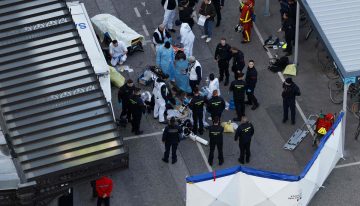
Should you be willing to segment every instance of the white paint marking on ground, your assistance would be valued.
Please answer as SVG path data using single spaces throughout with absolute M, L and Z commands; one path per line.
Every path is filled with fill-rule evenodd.
M 135 11 L 137 17 L 140 18 L 141 18 L 141 15 L 138 9 L 136 8 L 138 7 L 134 7 L 134 11 Z
M 144 34 L 147 36 L 149 36 L 149 33 L 145 25 L 142 25 L 143 31 L 144 29 Z
M 359 162 L 355 162 L 351 163 L 343 164 L 335 166 L 335 168 L 342 168 L 347 167 L 360 165 L 360 160 Z
M 307 122 L 307 118 L 304 113 L 297 101 L 296 102 L 296 107 L 300 114 L 304 122 Z M 262 44 L 263 46 L 264 44 L 264 40 L 259 31 L 255 23 L 254 24 L 254 29 L 258 37 Z M 282 73 L 281 72 L 277 72 L 278 75 L 282 82 L 286 81 Z M 314 133 L 312 128 L 307 124 L 306 125 L 312 136 L 314 136 Z M 267 50 L 266 52 L 269 58 L 273 58 L 273 56 L 267 48 Z
M 199 150 L 204 161 L 209 172 L 212 172 L 213 171 L 212 168 L 208 163 L 207 158 L 203 149 L 200 143 L 198 142 L 196 142 L 196 144 Z
M 143 42 L 145 43 L 143 44 L 144 46 L 148 44 L 148 43 L 152 43 L 152 41 L 150 40 L 144 40 Z
M 147 137 L 153 136 L 157 136 L 163 134 L 163 132 L 156 132 L 147 134 L 139 135 L 138 135 L 127 137 L 122 138 L 124 139 L 124 141 L 136 139 Z
M 141 3 L 145 8 L 146 3 L 145 2 L 141 2 Z

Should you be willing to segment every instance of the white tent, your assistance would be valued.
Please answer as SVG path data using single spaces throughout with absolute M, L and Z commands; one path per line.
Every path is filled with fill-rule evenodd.
M 331 130 L 324 136 L 317 150 L 310 161 L 306 166 L 301 174 L 297 176 L 258 170 L 239 166 L 227 169 L 216 171 L 216 174 L 210 173 L 203 174 L 186 178 L 187 182 L 186 206 L 191 206 L 271 206 L 275 206 L 307 205 L 315 194 L 323 184 L 330 173 L 335 166 L 339 159 L 343 157 L 342 144 L 342 123 L 344 114 L 341 113 Z

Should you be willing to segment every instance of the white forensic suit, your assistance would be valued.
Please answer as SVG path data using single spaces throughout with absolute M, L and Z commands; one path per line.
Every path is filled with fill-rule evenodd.
M 111 62 L 112 66 L 116 67 L 115 66 L 119 63 L 122 64 L 126 61 L 127 57 L 126 52 L 128 51 L 125 45 L 122 41 L 118 41 L 118 46 L 116 47 L 112 44 L 114 43 L 110 43 L 109 48 L 109 52 L 112 57 Z
M 207 90 L 208 88 L 208 94 L 207 98 L 210 99 L 212 96 L 214 90 L 217 90 L 218 92 L 218 96 L 222 95 L 221 94 L 219 85 L 219 81 L 218 78 L 213 78 L 215 79 L 211 81 L 210 79 L 209 84 Z
M 166 29 L 173 29 L 174 20 L 176 15 L 176 9 L 178 5 L 178 0 L 162 0 L 163 6 L 165 11 L 164 16 L 163 25 L 164 25 Z
M 165 83 L 166 82 L 160 81 L 158 80 L 160 79 L 156 79 L 154 84 L 153 93 L 155 99 L 154 114 L 154 118 L 159 118 L 159 122 L 164 122 L 165 120 L 164 114 L 166 109 L 166 97 L 169 93 L 169 92 Z
M 189 57 L 192 56 L 193 50 L 193 45 L 195 38 L 195 36 L 190 27 L 188 23 L 182 23 L 181 26 L 180 30 L 181 42 L 183 44 L 184 48 L 184 52 L 188 58 Z

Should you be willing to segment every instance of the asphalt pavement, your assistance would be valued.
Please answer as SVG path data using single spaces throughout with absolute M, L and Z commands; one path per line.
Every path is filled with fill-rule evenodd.
M 229 44 L 237 47 L 244 52 L 246 61 L 253 59 L 258 72 L 258 83 L 254 93 L 259 100 L 260 106 L 255 112 L 246 107 L 246 114 L 255 127 L 255 134 L 251 145 L 252 155 L 251 161 L 247 166 L 260 169 L 291 174 L 299 174 L 310 159 L 315 149 L 311 145 L 311 139 L 310 135 L 292 152 L 283 149 L 282 147 L 296 129 L 303 127 L 304 121 L 298 109 L 295 125 L 282 123 L 282 80 L 278 74 L 270 72 L 267 68 L 270 56 L 277 54 L 284 55 L 281 51 L 273 50 L 268 53 L 262 48 L 262 41 L 270 35 L 277 35 L 283 39 L 282 34 L 277 33 L 280 23 L 279 5 L 275 0 L 270 6 L 271 17 L 263 17 L 264 1 L 256 2 L 257 21 L 251 36 L 251 44 L 241 45 L 241 35 L 232 30 L 239 18 L 238 1 L 225 1 L 225 6 L 222 11 L 223 19 L 220 27 L 214 29 L 213 40 L 208 44 L 200 38 L 201 34 L 201 27 L 195 25 L 193 30 L 196 37 L 193 54 L 200 62 L 203 68 L 204 78 L 213 72 L 218 75 L 218 69 L 213 57 L 215 48 L 221 37 L 226 37 Z M 224 138 L 224 151 L 225 163 L 221 166 L 215 161 L 213 167 L 209 167 L 206 162 L 206 158 L 209 152 L 209 148 L 188 140 L 182 141 L 179 146 L 178 153 L 178 161 L 175 165 L 165 163 L 161 161 L 164 150 L 160 132 L 165 126 L 158 123 L 150 114 L 142 117 L 141 128 L 145 135 L 139 136 L 133 136 L 130 131 L 130 125 L 126 128 L 120 128 L 130 151 L 130 162 L 129 169 L 112 172 L 111 177 L 114 181 L 114 189 L 111 199 L 111 205 L 137 206 L 142 205 L 185 205 L 186 189 L 185 177 L 238 165 L 237 159 L 239 155 L 238 143 L 233 141 L 233 134 L 226 134 Z M 139 33 L 145 36 L 146 41 L 143 53 L 139 52 L 129 57 L 126 64 L 135 70 L 131 73 L 122 73 L 127 78 L 136 79 L 146 66 L 155 64 L 155 54 L 150 42 L 153 31 L 162 21 L 164 12 L 159 1 L 147 0 L 83 0 L 90 17 L 100 13 L 110 13 L 123 21 L 130 27 Z M 341 109 L 341 105 L 334 105 L 329 98 L 327 84 L 328 80 L 321 68 L 317 58 L 317 51 L 322 49 L 317 43 L 315 31 L 306 41 L 307 25 L 300 27 L 300 39 L 298 75 L 293 78 L 302 91 L 302 95 L 297 99 L 300 107 L 305 117 L 320 111 L 338 113 Z M 310 205 L 358 205 L 359 179 L 360 170 L 359 164 L 335 169 L 330 175 L 323 188 L 317 193 Z M 340 161 L 339 165 L 360 161 L 359 143 L 352 138 L 357 122 L 351 114 L 347 118 L 346 153 L 346 159 Z M 85 182 L 74 187 L 74 205 L 78 206 L 96 205 L 96 199 L 92 198 L 90 183 Z M 117 89 L 113 87 L 113 101 L 116 117 L 121 111 L 117 98 Z M 228 102 L 232 94 L 228 92 L 228 87 L 221 86 L 222 95 Z M 222 120 L 229 120 L 236 116 L 234 111 L 226 111 Z M 151 91 L 151 87 L 141 87 L 145 90 Z M 208 139 L 206 131 L 202 138 Z M 218 159 L 216 152 L 214 160 Z

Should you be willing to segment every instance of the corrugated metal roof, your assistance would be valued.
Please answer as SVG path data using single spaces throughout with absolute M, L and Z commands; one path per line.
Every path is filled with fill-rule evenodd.
M 0 2 L 0 108 L 3 131 L 7 133 L 11 142 L 9 147 L 13 148 L 16 155 L 16 159 L 27 182 L 56 172 L 60 173 L 72 168 L 88 164 L 93 164 L 115 156 L 128 155 L 116 128 L 111 111 L 93 69 L 65 2 L 57 0 L 44 0 L 32 1 L 6 0 Z
M 360 0 L 300 0 L 303 6 L 311 18 L 321 37 L 325 43 L 341 72 L 344 77 L 349 77 L 360 76 Z

